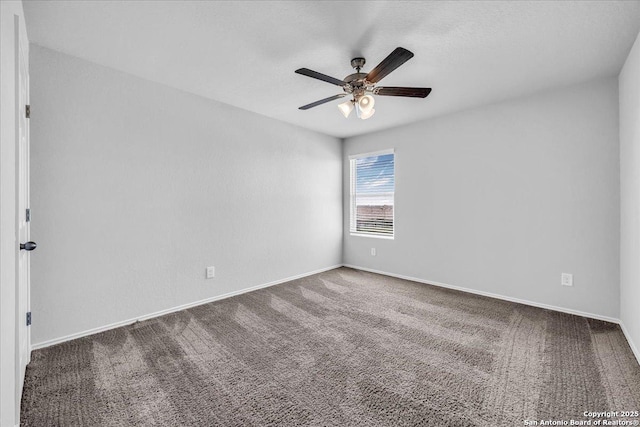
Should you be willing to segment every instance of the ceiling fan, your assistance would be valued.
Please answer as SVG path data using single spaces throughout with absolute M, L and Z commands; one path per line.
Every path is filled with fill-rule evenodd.
M 358 117 L 364 120 L 370 118 L 375 112 L 374 106 L 375 100 L 371 94 L 385 96 L 395 96 L 425 98 L 431 93 L 431 88 L 395 87 L 387 87 L 375 86 L 378 82 L 415 55 L 403 47 L 398 47 L 372 70 L 368 73 L 359 72 L 366 62 L 364 57 L 359 57 L 351 59 L 351 66 L 357 71 L 347 76 L 342 80 L 302 67 L 294 72 L 296 73 L 327 82 L 342 87 L 344 92 L 300 107 L 299 110 L 306 110 L 351 94 L 353 98 L 337 106 L 346 119 L 355 108 Z

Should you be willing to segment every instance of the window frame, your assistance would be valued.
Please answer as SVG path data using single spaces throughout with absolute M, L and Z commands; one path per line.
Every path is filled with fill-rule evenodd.
M 396 211 L 395 192 L 396 164 L 396 154 L 394 148 L 370 152 L 348 155 L 349 165 L 349 183 L 350 187 L 349 200 L 350 209 L 349 224 L 349 230 L 350 236 L 375 238 L 379 239 L 394 240 L 396 233 L 396 226 L 395 215 Z M 357 178 L 354 175 L 356 174 L 355 161 L 362 158 L 385 155 L 392 154 L 394 167 L 393 174 L 394 179 L 392 220 L 393 224 L 392 234 L 388 235 L 378 234 L 370 232 L 355 231 L 356 227 L 355 223 L 357 211 L 356 204 L 356 182 Z

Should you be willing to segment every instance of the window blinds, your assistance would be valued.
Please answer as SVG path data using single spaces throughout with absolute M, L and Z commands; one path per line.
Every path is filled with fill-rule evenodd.
M 351 200 L 350 233 L 355 234 L 394 237 L 394 218 L 395 158 L 393 150 L 387 151 L 360 155 L 350 157 Z

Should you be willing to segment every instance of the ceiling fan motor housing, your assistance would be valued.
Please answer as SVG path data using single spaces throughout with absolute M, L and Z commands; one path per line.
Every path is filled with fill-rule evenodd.
M 356 73 L 351 74 L 345 77 L 343 80 L 346 83 L 343 89 L 347 93 L 354 94 L 354 101 L 364 95 L 366 87 L 365 81 L 366 73 L 359 72 L 366 62 L 365 58 L 361 57 L 356 57 L 351 60 L 351 66 L 356 69 Z
M 349 75 L 344 78 L 345 85 L 343 88 L 346 93 L 353 93 L 356 98 L 363 95 L 367 88 L 367 84 L 365 81 L 367 74 L 358 72 Z

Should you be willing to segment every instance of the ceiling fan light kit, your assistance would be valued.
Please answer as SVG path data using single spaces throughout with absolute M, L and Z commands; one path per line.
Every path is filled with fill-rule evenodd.
M 366 112 L 360 110 L 360 113 L 358 117 L 363 120 L 365 120 L 371 117 L 372 117 L 376 110 L 374 109 L 372 109 Z
M 354 108 L 354 103 L 351 99 L 342 103 L 338 104 L 338 107 L 341 112 L 344 116 L 345 118 L 349 118 L 348 117 L 353 110 Z
M 342 87 L 344 93 L 339 94 L 299 107 L 303 111 L 333 100 L 341 98 L 347 95 L 352 95 L 352 99 L 337 105 L 340 111 L 347 119 L 355 107 L 357 117 L 363 120 L 370 118 L 375 112 L 374 106 L 376 101 L 372 95 L 424 98 L 431 92 L 431 88 L 391 87 L 380 87 L 375 84 L 413 57 L 413 53 L 399 46 L 369 73 L 359 72 L 366 62 L 365 58 L 359 57 L 351 59 L 351 66 L 357 71 L 347 76 L 342 80 L 305 68 L 301 68 L 295 71 L 296 73 L 327 82 Z
M 375 103 L 375 99 L 370 95 L 365 95 L 360 97 L 358 101 L 359 108 L 364 112 L 368 112 L 372 110 Z

